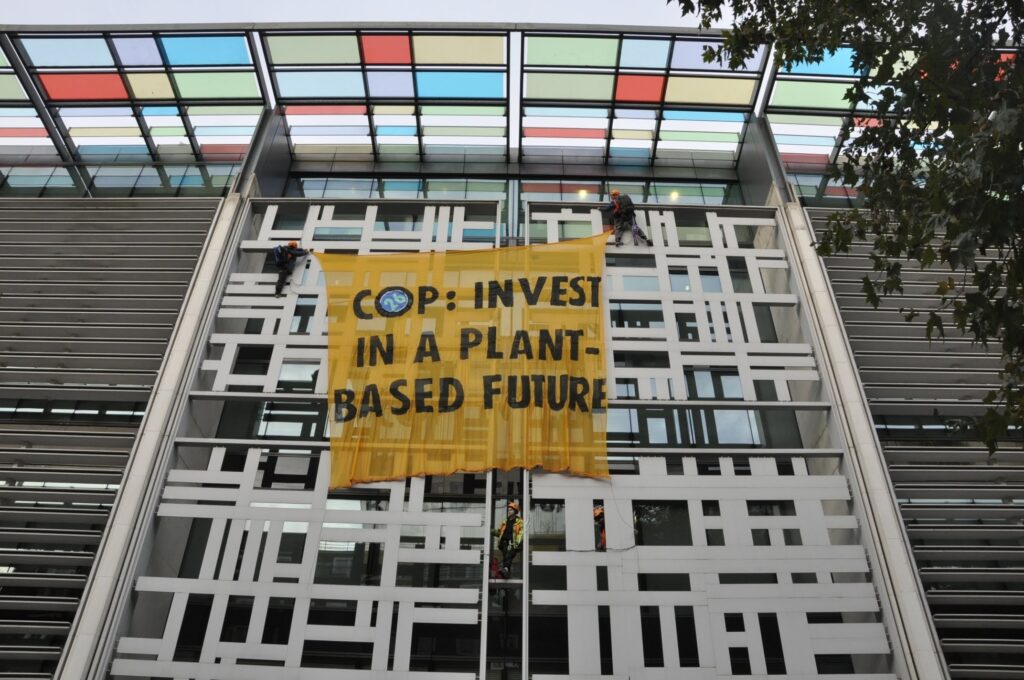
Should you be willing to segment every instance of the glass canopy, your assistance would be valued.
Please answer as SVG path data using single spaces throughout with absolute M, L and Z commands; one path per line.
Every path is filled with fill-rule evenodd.
M 312 28 L 216 31 L 115 31 L 51 34 L 22 32 L 2 34 L 0 58 L 0 154 L 4 159 L 64 153 L 76 162 L 236 162 L 245 156 L 265 109 L 281 106 L 293 157 L 306 161 L 485 161 L 633 166 L 735 166 L 747 125 L 759 105 L 766 112 L 784 161 L 797 167 L 819 166 L 835 160 L 843 116 L 854 115 L 843 95 L 855 77 L 848 50 L 840 50 L 820 64 L 801 66 L 766 79 L 766 49 L 736 70 L 703 61 L 703 49 L 714 37 L 675 34 L 490 30 L 332 30 Z

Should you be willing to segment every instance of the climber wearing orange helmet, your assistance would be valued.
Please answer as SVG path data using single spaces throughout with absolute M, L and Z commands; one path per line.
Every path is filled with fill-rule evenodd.
M 622 246 L 622 234 L 628 229 L 632 231 L 633 245 L 639 245 L 641 241 L 652 247 L 653 242 L 640 228 L 635 219 L 636 212 L 634 204 L 629 196 L 621 193 L 617 188 L 611 192 L 611 204 L 604 209 L 611 212 L 615 233 L 615 246 Z
M 279 297 L 282 296 L 282 289 L 287 282 L 294 268 L 298 258 L 305 256 L 309 251 L 299 248 L 297 242 L 293 240 L 284 245 L 277 245 L 271 251 L 274 263 L 278 270 L 278 278 L 275 288 L 275 295 Z
M 501 576 L 505 578 L 510 577 L 512 563 L 522 547 L 524 524 L 519 514 L 520 508 L 518 501 L 510 501 L 507 506 L 507 515 L 499 527 L 492 534 L 498 538 L 497 546 L 502 555 L 498 571 Z

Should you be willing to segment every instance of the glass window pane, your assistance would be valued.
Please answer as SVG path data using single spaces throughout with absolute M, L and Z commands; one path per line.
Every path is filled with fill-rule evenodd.
M 245 36 L 170 36 L 160 38 L 170 66 L 209 65 L 239 65 L 252 63 Z
M 76 66 L 113 66 L 114 62 L 105 40 L 101 38 L 26 38 L 21 41 L 35 67 Z
M 637 545 L 692 545 L 690 523 L 686 501 L 633 501 L 634 530 Z

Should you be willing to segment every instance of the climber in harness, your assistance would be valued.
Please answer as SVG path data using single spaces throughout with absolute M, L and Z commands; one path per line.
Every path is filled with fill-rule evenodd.
M 636 213 L 634 204 L 629 196 L 616 189 L 611 191 L 611 200 L 610 209 L 615 231 L 615 246 L 622 246 L 622 234 L 628 229 L 632 231 L 633 245 L 640 245 L 641 241 L 652 247 L 653 242 L 640 228 L 636 221 Z
M 604 510 L 603 506 L 599 505 L 594 508 L 593 513 L 596 534 L 596 551 L 606 551 L 606 535 Z
M 290 276 L 293 271 L 298 258 L 305 256 L 309 251 L 299 248 L 297 241 L 288 241 L 287 245 L 278 245 L 273 248 L 271 252 L 274 263 L 278 270 L 278 277 L 275 288 L 275 295 L 279 297 L 283 295 L 282 291 L 284 286 L 288 281 Z
M 508 514 L 499 527 L 492 534 L 498 538 L 497 546 L 502 556 L 497 569 L 497 575 L 507 579 L 511 573 L 511 565 L 521 549 L 523 539 L 524 527 L 523 521 L 519 514 L 520 507 L 518 501 L 510 501 L 507 506 Z

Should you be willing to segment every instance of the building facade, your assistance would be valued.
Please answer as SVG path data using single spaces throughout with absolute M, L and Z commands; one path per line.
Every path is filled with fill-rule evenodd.
M 820 179 L 837 154 L 850 55 L 778 73 L 763 52 L 736 72 L 702 61 L 701 50 L 715 38 L 666 29 L 436 25 L 408 28 L 314 25 L 258 28 L 104 27 L 74 33 L 20 28 L 0 34 L 0 222 L 14 250 L 3 264 L 0 429 L 0 678 L 715 678 L 740 676 L 871 680 L 1023 677 L 1012 601 L 985 584 L 1013 591 L 1014 501 L 1007 494 L 1015 453 L 991 463 L 966 441 L 951 467 L 933 463 L 949 447 L 943 416 L 963 415 L 923 386 L 943 382 L 916 350 L 899 350 L 886 339 L 912 331 L 863 316 L 848 280 L 864 262 L 821 261 L 813 252 L 814 226 L 825 206 L 845 207 L 854 197 Z M 328 492 L 326 292 L 316 259 L 304 260 L 279 298 L 270 249 L 291 239 L 318 251 L 362 254 L 463 250 L 554 242 L 601 233 L 601 208 L 614 188 L 631 195 L 652 245 L 608 246 L 605 274 L 609 385 L 607 482 L 527 470 L 417 478 Z M 492 534 L 513 499 L 525 510 L 525 547 L 509 579 L 491 577 Z M 983 388 L 994 360 L 957 351 Z M 950 494 L 947 475 L 971 474 Z M 593 515 L 604 508 L 605 546 Z

